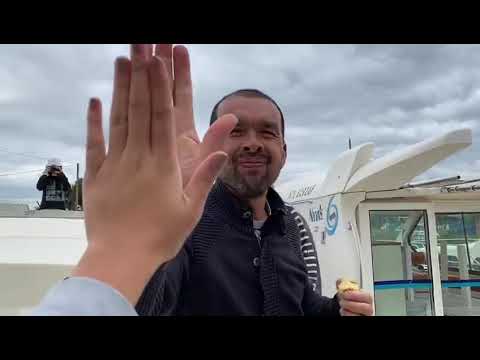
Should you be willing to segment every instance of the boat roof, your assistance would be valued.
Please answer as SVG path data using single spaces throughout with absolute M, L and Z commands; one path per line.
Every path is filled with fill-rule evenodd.
M 395 151 L 377 159 L 373 159 L 374 144 L 366 143 L 341 153 L 332 164 L 324 178 L 315 174 L 303 176 L 303 180 L 286 183 L 276 187 L 287 202 L 294 202 L 323 197 L 341 193 L 366 192 L 366 193 L 375 192 L 396 191 L 413 179 L 422 174 L 444 159 L 472 145 L 472 131 L 468 129 L 457 129 Z M 420 193 L 416 189 L 413 193 Z M 441 197 L 445 197 L 442 193 Z

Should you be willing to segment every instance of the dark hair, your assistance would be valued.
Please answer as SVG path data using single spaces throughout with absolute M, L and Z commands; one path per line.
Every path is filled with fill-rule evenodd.
M 226 95 L 221 100 L 217 102 L 212 111 L 210 121 L 210 126 L 217 120 L 218 116 L 218 108 L 223 101 L 230 97 L 235 96 L 254 97 L 263 98 L 268 100 L 275 105 L 279 112 L 281 116 L 281 125 L 282 137 L 284 137 L 285 127 L 284 117 L 282 112 L 280 108 L 276 102 L 270 97 L 261 91 L 256 89 L 240 89 Z

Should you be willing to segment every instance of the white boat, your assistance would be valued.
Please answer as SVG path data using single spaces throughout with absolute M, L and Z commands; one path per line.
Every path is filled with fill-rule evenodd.
M 441 161 L 471 145 L 472 135 L 470 130 L 463 128 L 407 147 L 378 159 L 372 159 L 374 144 L 367 143 L 342 153 L 333 163 L 324 179 L 313 175 L 298 181 L 276 187 L 286 201 L 291 204 L 302 234 L 301 245 L 310 279 L 318 292 L 331 297 L 336 291 L 336 280 L 343 277 L 358 281 L 364 289 L 374 295 L 376 315 L 480 315 L 480 297 L 475 287 L 480 285 L 480 217 L 480 180 L 465 181 L 456 177 L 412 184 L 408 183 Z M 86 246 L 83 217 L 83 212 L 51 210 L 34 211 L 20 205 L 0 205 L 0 310 L 1 315 L 24 315 L 40 301 L 50 286 L 65 277 L 80 258 Z
M 374 144 L 368 143 L 342 153 L 334 162 L 324 179 L 313 176 L 305 176 L 306 180 L 282 185 L 276 188 L 292 206 L 299 222 L 308 224 L 307 234 L 303 237 L 302 247 L 305 256 L 315 253 L 319 261 L 309 267 L 310 274 L 323 295 L 332 296 L 336 291 L 336 279 L 348 278 L 359 282 L 364 289 L 374 295 L 375 315 L 480 315 L 480 189 L 480 179 L 463 180 L 458 176 L 417 183 L 408 183 L 441 161 L 471 145 L 472 134 L 470 129 L 460 129 L 412 145 L 378 159 L 372 159 Z

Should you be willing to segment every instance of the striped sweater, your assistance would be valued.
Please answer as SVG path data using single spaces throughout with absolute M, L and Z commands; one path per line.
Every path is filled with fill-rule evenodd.
M 322 296 L 315 292 L 310 281 L 301 248 L 301 237 L 298 221 L 273 189 L 269 190 L 267 197 L 271 212 L 261 231 L 262 242 L 258 242 L 254 232 L 252 210 L 233 196 L 223 183 L 218 181 L 209 195 L 202 218 L 175 259 L 158 269 L 148 284 L 137 305 L 136 309 L 140 315 L 300 315 L 339 316 L 339 305 L 337 300 Z

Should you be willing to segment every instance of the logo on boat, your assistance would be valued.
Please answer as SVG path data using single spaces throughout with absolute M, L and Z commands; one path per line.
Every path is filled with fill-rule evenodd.
M 327 210 L 326 221 L 327 224 L 326 227 L 327 234 L 331 236 L 335 234 L 338 223 L 338 209 L 336 205 L 333 201 L 334 200 L 334 196 L 332 196 L 332 197 L 329 201 Z
M 322 220 L 323 220 L 323 210 L 320 203 L 319 208 L 313 208 L 309 210 L 309 215 L 311 223 L 312 222 L 318 222 Z

